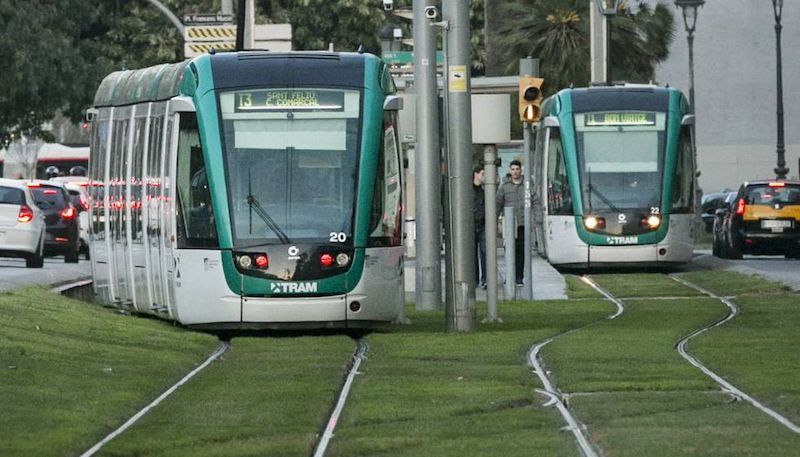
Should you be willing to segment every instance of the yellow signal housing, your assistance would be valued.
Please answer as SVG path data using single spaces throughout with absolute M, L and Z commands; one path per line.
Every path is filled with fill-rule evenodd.
M 543 99 L 542 91 L 541 89 L 544 83 L 544 79 L 527 76 L 519 77 L 519 113 L 521 122 L 529 123 L 538 122 L 540 118 L 540 105 Z

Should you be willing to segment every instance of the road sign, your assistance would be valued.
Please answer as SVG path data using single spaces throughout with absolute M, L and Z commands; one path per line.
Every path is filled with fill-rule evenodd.
M 389 52 L 384 52 L 382 57 L 385 62 L 390 65 L 413 65 L 414 61 L 414 54 L 410 51 L 391 51 Z M 442 51 L 437 51 L 436 56 L 437 65 L 441 65 L 445 59 Z
M 230 25 L 203 25 L 199 26 L 187 26 L 184 30 L 184 56 L 188 59 L 209 51 L 213 48 L 218 51 L 227 51 L 235 49 L 237 27 Z M 254 27 L 254 42 L 253 49 L 277 51 L 292 51 L 292 30 L 290 24 L 261 24 Z
M 185 15 L 183 18 L 183 23 L 187 25 L 214 24 L 232 24 L 233 22 L 234 16 L 230 14 L 197 14 Z

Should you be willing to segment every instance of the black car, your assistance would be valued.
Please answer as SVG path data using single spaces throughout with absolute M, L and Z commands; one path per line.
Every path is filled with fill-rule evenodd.
M 78 209 L 71 202 L 70 196 L 62 184 L 46 181 L 30 182 L 28 186 L 35 200 L 36 205 L 41 209 L 44 215 L 46 225 L 45 248 L 45 255 L 50 256 L 63 254 L 66 263 L 78 263 L 80 244 Z
M 725 207 L 725 199 L 730 192 L 726 190 L 724 191 L 711 193 L 703 195 L 701 202 L 701 218 L 705 225 L 705 229 L 707 233 L 711 233 L 712 231 L 716 210 Z
M 783 255 L 787 258 L 800 258 L 800 182 L 781 180 L 761 180 L 746 182 L 742 185 L 727 208 L 718 211 L 718 216 L 715 220 L 714 237 L 714 252 L 718 257 L 740 259 L 743 254 L 766 255 Z

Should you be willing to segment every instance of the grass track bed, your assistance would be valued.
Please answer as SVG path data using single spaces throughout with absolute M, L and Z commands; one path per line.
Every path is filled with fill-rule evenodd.
M 122 315 L 96 305 L 64 298 L 41 288 L 28 288 L 0 295 L 0 412 L 0 456 L 79 455 L 105 436 L 199 364 L 219 346 L 218 340 L 211 336 L 185 331 L 166 322 Z
M 370 349 L 367 361 L 362 367 L 327 455 L 332 456 L 487 456 L 530 456 L 532 449 L 546 456 L 575 455 L 577 448 L 571 434 L 559 431 L 565 425 L 555 409 L 541 407 L 545 399 L 534 393 L 540 382 L 526 366 L 526 355 L 532 345 L 566 330 L 581 326 L 611 314 L 615 308 L 611 303 L 599 301 L 504 303 L 499 314 L 508 324 L 480 325 L 476 334 L 442 334 L 443 313 L 408 313 L 414 325 L 398 328 L 399 332 L 369 335 Z
M 127 456 L 133 455 L 164 456 L 298 456 L 309 455 L 315 443 L 317 433 L 325 422 L 355 348 L 355 342 L 347 336 L 307 337 L 290 338 L 242 337 L 232 339 L 230 351 L 147 415 L 125 434 L 109 443 L 98 455 Z

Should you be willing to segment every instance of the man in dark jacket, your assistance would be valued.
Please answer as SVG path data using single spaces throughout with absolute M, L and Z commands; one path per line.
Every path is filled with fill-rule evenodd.
M 515 250 L 516 285 L 522 285 L 524 273 L 524 183 L 521 171 L 521 164 L 519 160 L 512 160 L 510 164 L 510 174 L 502 183 L 498 189 L 496 200 L 499 214 L 502 214 L 504 207 L 510 206 L 514 208 L 514 221 L 516 229 Z
M 473 203 L 472 208 L 475 226 L 475 237 L 477 257 L 476 262 L 476 284 L 482 288 L 486 288 L 486 254 L 485 221 L 485 200 L 483 183 L 484 181 L 484 171 L 483 166 L 479 165 L 473 168 Z

